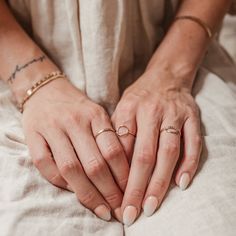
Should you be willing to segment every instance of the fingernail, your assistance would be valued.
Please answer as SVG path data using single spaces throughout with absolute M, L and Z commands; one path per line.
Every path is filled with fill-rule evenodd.
M 152 215 L 156 209 L 158 205 L 158 201 L 156 197 L 154 196 L 149 196 L 145 201 L 143 209 L 144 210 L 144 214 L 148 217 Z
M 183 173 L 181 176 L 179 183 L 179 186 L 181 190 L 185 190 L 186 189 L 190 182 L 190 175 L 187 173 Z
M 121 221 L 119 222 L 123 223 L 122 220 L 121 208 L 119 207 L 114 210 L 114 215 L 118 221 Z
M 73 189 L 69 186 L 71 185 L 67 185 L 66 187 L 69 191 L 73 192 Z
M 100 206 L 96 207 L 94 211 L 97 216 L 106 221 L 109 221 L 111 218 L 111 214 L 109 209 L 103 204 L 104 205 L 98 205 Z
M 128 226 L 130 226 L 135 220 L 137 216 L 137 211 L 136 207 L 132 206 L 127 206 L 124 211 L 123 214 L 123 223 Z

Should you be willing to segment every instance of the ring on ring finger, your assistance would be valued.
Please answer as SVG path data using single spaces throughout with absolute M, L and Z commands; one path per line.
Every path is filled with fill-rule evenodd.
M 168 133 L 177 135 L 181 135 L 181 131 L 173 126 L 169 126 L 161 128 L 160 133 L 164 131 Z

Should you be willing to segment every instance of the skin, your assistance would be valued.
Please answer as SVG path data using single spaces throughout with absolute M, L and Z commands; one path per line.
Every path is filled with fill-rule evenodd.
M 171 125 L 181 130 L 184 144 L 184 153 L 174 177 L 178 186 L 182 173 L 189 173 L 191 180 L 196 172 L 200 156 L 202 143 L 201 139 L 200 120 L 198 108 L 191 94 L 193 83 L 198 69 L 210 41 L 202 27 L 193 21 L 175 21 L 170 27 L 167 34 L 151 59 L 144 74 L 124 92 L 111 119 L 102 107 L 90 100 L 83 92 L 76 88 L 67 79 L 56 79 L 40 89 L 25 103 L 22 122 L 27 144 L 34 164 L 45 178 L 54 185 L 73 191 L 84 206 L 93 211 L 100 205 L 105 205 L 120 221 L 126 207 L 133 206 L 137 212 L 134 218 L 139 215 L 146 199 L 150 196 L 155 196 L 158 200 L 158 206 L 163 201 L 176 165 L 179 160 L 181 136 L 159 131 L 164 127 Z M 45 54 L 28 36 L 16 22 L 4 1 L 0 1 L 0 58 L 2 65 L 0 72 L 0 77 L 6 81 L 12 74 L 17 65 L 22 65 Z M 177 15 L 193 15 L 203 20 L 215 31 L 220 23 L 231 2 L 227 0 L 213 0 L 203 1 L 200 5 L 198 0 L 184 0 L 181 5 Z M 27 89 L 47 74 L 59 69 L 48 57 L 41 62 L 34 63 L 18 72 L 15 79 L 9 85 L 17 101 L 21 102 Z M 117 137 L 114 132 L 106 132 L 94 139 L 95 133 L 104 128 L 118 127 L 125 124 L 132 133 L 136 133 L 136 139 L 131 135 Z

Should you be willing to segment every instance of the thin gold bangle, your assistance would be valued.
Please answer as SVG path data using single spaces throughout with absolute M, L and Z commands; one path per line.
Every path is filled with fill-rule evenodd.
M 190 20 L 195 22 L 203 28 L 207 35 L 210 39 L 214 36 L 213 35 L 211 28 L 203 21 L 199 18 L 198 17 L 186 15 L 187 16 L 178 16 L 175 18 L 175 22 L 177 20 Z
M 24 107 L 25 102 L 40 88 L 52 81 L 56 79 L 62 78 L 66 78 L 66 77 L 63 73 L 59 71 L 55 71 L 55 72 L 50 73 L 47 75 L 42 79 L 35 83 L 31 88 L 26 91 L 26 96 L 24 97 L 22 102 L 18 104 L 18 108 L 21 113 L 23 113 Z

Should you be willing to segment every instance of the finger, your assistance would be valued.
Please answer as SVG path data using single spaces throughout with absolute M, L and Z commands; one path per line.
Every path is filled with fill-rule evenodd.
M 202 141 L 200 124 L 200 120 L 196 118 L 190 118 L 185 122 L 183 130 L 184 146 L 184 155 L 177 172 L 175 180 L 177 184 L 182 190 L 186 189 L 196 172 L 198 165 L 201 153 L 202 147 Z
M 140 212 L 141 205 L 145 192 L 147 185 L 155 164 L 156 158 L 157 145 L 158 137 L 158 132 L 160 123 L 157 119 L 153 119 L 153 116 L 148 116 L 142 112 L 137 114 L 137 125 L 138 129 L 134 152 L 132 160 L 130 173 L 128 182 L 123 201 L 122 203 L 123 221 L 126 225 L 131 225 L 137 217 Z
M 179 156 L 180 150 L 180 133 L 170 133 L 171 130 L 164 130 L 160 134 L 159 140 L 159 144 L 157 156 L 157 162 L 152 176 L 144 198 L 143 205 L 144 212 L 146 216 L 151 216 L 160 204 L 162 201 L 169 186 L 171 178 Z M 172 126 L 177 130 L 181 130 L 182 124 L 181 120 L 177 122 L 169 118 L 164 121 L 162 125 L 161 130 L 165 127 Z M 172 130 L 174 132 L 176 130 Z
M 112 126 L 109 120 L 110 120 L 108 116 L 105 116 L 105 117 L 101 119 L 100 117 L 96 119 L 93 119 L 92 124 L 91 122 L 92 130 L 93 134 L 94 134 L 97 145 L 103 157 L 107 163 L 117 183 L 120 187 L 122 191 L 124 191 L 126 187 L 128 179 L 129 171 L 129 165 L 124 150 L 115 133 L 116 132 L 109 131 L 113 130 Z M 109 129 L 111 130 L 104 132 L 100 132 L 105 129 Z M 98 134 L 98 136 L 95 135 Z
M 61 175 L 53 159 L 52 154 L 50 150 L 46 141 L 45 140 L 39 133 L 35 132 L 31 133 L 29 138 L 27 138 L 27 144 L 29 148 L 30 154 L 32 156 L 32 160 L 34 164 L 40 172 L 44 178 L 45 178 L 51 183 L 56 186 L 60 187 L 64 189 L 68 189 L 69 191 L 73 191 L 62 176 Z
M 123 195 L 121 191 L 116 183 L 113 178 L 106 163 L 102 157 L 95 142 L 92 132 L 89 126 L 85 128 L 79 128 L 75 123 L 74 127 L 78 127 L 69 131 L 69 135 L 78 156 L 86 174 L 91 181 L 111 207 L 112 209 L 116 209 L 120 207 Z
M 110 221 L 111 215 L 110 210 L 108 205 L 101 195 L 89 180 L 85 174 L 83 169 L 75 153 L 70 141 L 63 131 L 58 130 L 49 130 L 50 136 L 47 137 L 48 142 L 59 170 L 64 179 L 68 182 L 76 194 L 77 198 L 83 205 L 91 210 L 99 217 L 104 220 Z
M 116 131 L 120 133 L 121 134 L 126 134 L 124 133 L 128 130 L 123 127 L 127 127 L 130 133 L 132 134 L 136 134 L 136 130 L 137 130 L 135 117 L 134 113 L 130 112 L 133 110 L 128 110 L 128 108 L 120 108 L 118 107 L 115 112 L 112 118 L 113 127 L 115 127 Z M 123 147 L 126 154 L 127 159 L 128 157 L 128 162 L 131 163 L 131 161 L 133 154 L 135 139 L 134 135 L 133 135 L 127 134 L 129 135 L 118 135 L 119 140 Z

